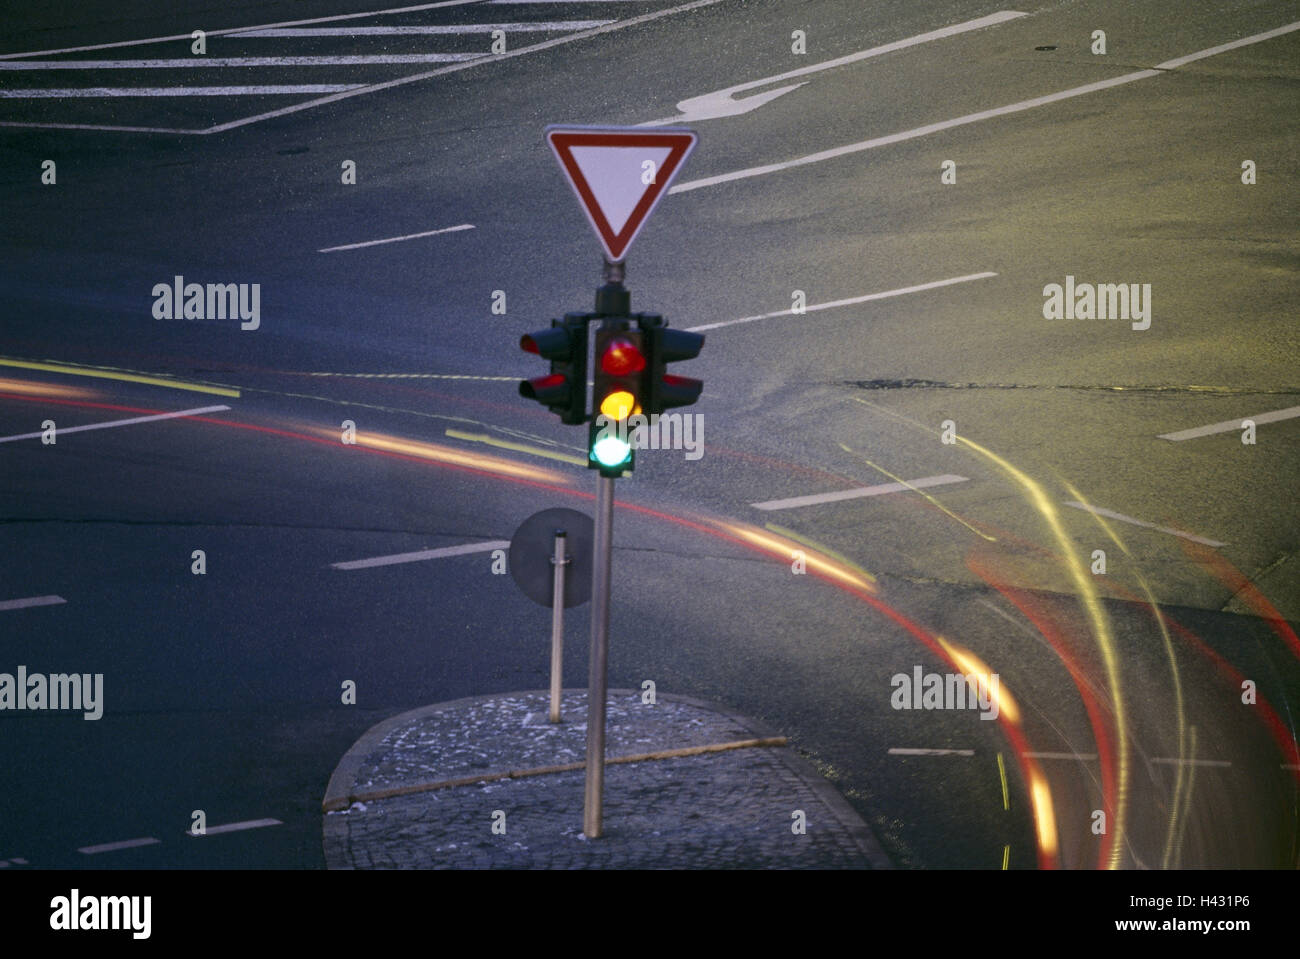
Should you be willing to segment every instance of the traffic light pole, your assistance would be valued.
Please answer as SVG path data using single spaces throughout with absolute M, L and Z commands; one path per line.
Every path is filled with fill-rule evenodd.
M 599 838 L 602 834 L 608 638 L 614 485 L 613 478 L 598 475 L 593 554 L 592 624 L 588 700 L 588 711 L 583 833 L 589 838 Z
M 589 677 L 585 791 L 584 798 L 584 834 L 589 838 L 600 838 L 603 830 L 603 785 L 604 777 L 608 639 L 614 487 L 614 478 L 598 475 L 593 550 L 592 620 Z M 630 298 L 624 284 L 625 264 L 604 258 L 603 284 L 596 292 L 596 313 L 607 316 L 627 315 L 630 308 Z

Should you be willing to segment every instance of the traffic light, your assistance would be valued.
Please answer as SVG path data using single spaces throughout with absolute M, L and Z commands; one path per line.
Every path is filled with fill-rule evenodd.
M 552 320 L 551 328 L 523 336 L 520 341 L 521 348 L 551 361 L 550 374 L 519 383 L 520 396 L 538 401 L 560 416 L 564 424 L 580 424 L 585 422 L 587 417 L 585 405 L 587 352 L 586 333 L 586 316 L 582 314 L 566 314 L 564 321 Z
M 630 418 L 645 413 L 648 372 L 644 331 L 624 328 L 627 324 L 608 322 L 597 331 L 595 338 L 592 410 L 592 420 L 589 432 L 589 468 L 598 469 L 605 477 L 617 477 L 634 466 Z
M 704 335 L 670 328 L 657 315 L 643 315 L 640 321 L 646 334 L 650 365 L 646 409 L 647 414 L 661 414 L 668 408 L 692 405 L 700 398 L 703 385 L 702 380 L 666 373 L 666 364 L 698 357 L 704 342 Z

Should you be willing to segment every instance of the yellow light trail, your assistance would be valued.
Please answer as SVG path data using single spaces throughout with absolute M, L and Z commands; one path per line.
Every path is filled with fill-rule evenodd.
M 1180 806 L 1183 790 L 1188 789 L 1190 798 L 1191 778 L 1185 780 L 1187 764 L 1181 760 L 1186 760 L 1188 747 L 1185 710 L 1180 677 L 1174 647 L 1164 617 L 1146 580 L 1134 563 L 1133 572 L 1152 609 L 1161 633 L 1164 647 L 1170 666 L 1174 692 L 1179 762 L 1176 767 L 1174 791 L 1162 864 L 1163 869 L 1171 868 L 1179 830 Z M 1089 513 L 1127 558 L 1134 559 L 1130 551 L 1111 526 L 1102 516 L 1089 510 Z M 1087 505 L 1091 505 L 1074 486 L 1062 478 L 1063 484 L 1076 501 Z
M 1067 536 L 1055 505 L 1036 481 L 1003 458 L 964 436 L 957 435 L 958 441 L 991 461 L 1009 475 L 1024 489 L 1030 501 L 1047 523 L 1062 555 L 1091 624 L 1101 653 L 1110 691 L 1117 732 L 1117 789 L 1113 839 L 1110 850 L 1109 868 L 1119 868 L 1127 816 L 1129 769 L 1127 720 L 1120 679 L 1120 671 L 1112 634 L 1095 586 L 1080 560 L 1077 549 Z
M 525 444 L 504 440 L 484 434 L 469 433 L 457 430 L 447 429 L 444 434 L 452 438 L 472 442 L 484 443 L 483 444 L 567 463 L 585 468 L 587 464 L 582 457 L 545 449 Z
M 964 526 L 969 530 L 989 542 L 997 542 L 996 538 L 981 531 L 946 507 L 933 496 L 918 488 L 885 469 L 843 443 L 837 444 L 846 452 L 859 457 L 869 466 L 898 483 L 923 497 L 938 509 Z

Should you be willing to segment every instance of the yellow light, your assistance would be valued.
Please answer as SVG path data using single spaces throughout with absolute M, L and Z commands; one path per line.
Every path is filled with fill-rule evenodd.
M 607 395 L 600 403 L 600 413 L 617 421 L 625 420 L 630 416 L 641 412 L 641 408 L 632 394 L 624 390 L 617 390 Z

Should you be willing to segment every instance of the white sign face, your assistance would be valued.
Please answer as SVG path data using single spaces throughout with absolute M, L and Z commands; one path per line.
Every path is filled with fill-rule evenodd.
M 573 127 L 551 126 L 546 129 L 547 139 L 611 262 L 620 262 L 656 205 L 667 191 L 698 139 L 692 130 L 633 127 Z

